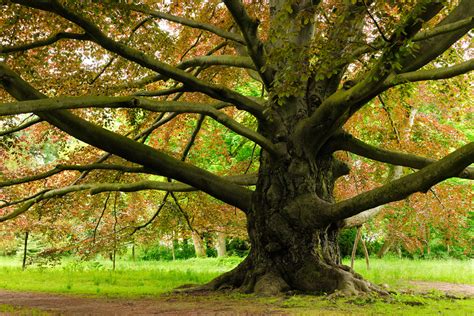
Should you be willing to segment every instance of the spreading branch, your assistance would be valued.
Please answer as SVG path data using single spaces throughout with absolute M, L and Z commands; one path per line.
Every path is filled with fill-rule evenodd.
M 235 132 L 257 143 L 263 148 L 274 155 L 278 155 L 278 151 L 271 141 L 267 139 L 259 133 L 252 130 L 239 123 L 220 111 L 214 106 L 200 103 L 196 103 L 175 101 L 155 101 L 140 97 L 117 97 L 97 96 L 89 97 L 83 96 L 81 97 L 61 97 L 35 100 L 31 100 L 9 103 L 4 103 L 0 105 L 0 115 L 9 115 L 34 112 L 36 113 L 57 110 L 84 108 L 140 108 L 156 112 L 195 113 L 204 114 L 214 119 Z M 222 104 L 218 102 L 218 107 Z
M 436 162 L 432 163 L 418 171 L 400 178 L 380 187 L 360 194 L 352 198 L 333 204 L 329 209 L 327 216 L 332 220 L 341 220 L 355 215 L 363 211 L 388 203 L 401 200 L 414 193 L 419 192 L 427 192 L 431 187 L 444 180 L 458 175 L 468 166 L 474 162 L 474 142 L 471 142 Z
M 39 112 L 35 114 L 72 136 L 89 144 L 152 170 L 156 170 L 163 175 L 188 184 L 205 192 L 227 203 L 237 207 L 244 211 L 249 211 L 252 191 L 232 183 L 220 177 L 200 168 L 180 161 L 162 152 L 118 134 L 107 130 L 80 118 L 64 110 L 47 112 Z M 7 92 L 17 99 L 22 100 L 42 99 L 47 98 L 32 87 L 4 64 L 0 62 L 0 82 Z
M 416 155 L 393 151 L 384 149 L 367 144 L 356 138 L 351 135 L 345 133 L 334 138 L 336 145 L 336 149 L 348 151 L 363 157 L 382 162 L 417 169 L 422 169 L 438 161 L 430 158 L 421 157 Z M 457 177 L 474 180 L 474 168 L 470 167 L 463 170 L 458 174 L 454 175 Z
M 448 79 L 453 77 L 467 73 L 474 70 L 474 58 L 469 60 L 453 66 L 422 70 L 410 72 L 399 74 L 394 74 L 388 77 L 385 81 L 384 85 L 384 89 L 408 82 L 412 82 L 432 80 Z
M 82 191 L 90 191 L 90 194 L 93 195 L 105 192 L 136 192 L 146 190 L 156 190 L 172 192 L 188 192 L 197 191 L 197 189 L 186 184 L 173 182 L 145 181 L 139 181 L 141 182 L 129 183 L 109 183 L 89 184 L 73 185 L 56 189 L 46 189 L 39 192 L 30 197 L 25 198 L 2 205 L 1 208 L 18 204 L 24 204 L 12 212 L 1 217 L 0 218 L 0 222 L 12 219 L 26 212 L 34 205 L 44 200 L 54 198 L 61 197 L 67 194 Z M 231 176 L 225 177 L 228 181 L 238 185 L 250 186 L 256 184 L 256 175 L 243 175 L 239 176 Z
M 262 106 L 251 99 L 240 94 L 225 87 L 205 82 L 182 70 L 160 61 L 154 57 L 146 54 L 137 49 L 128 46 L 112 39 L 102 32 L 94 23 L 82 16 L 68 9 L 55 0 L 43 1 L 21 0 L 14 0 L 13 2 L 21 4 L 30 7 L 54 13 L 79 26 L 100 46 L 109 51 L 115 53 L 124 58 L 167 77 L 183 83 L 184 85 L 192 90 L 201 92 L 215 99 L 231 103 L 241 110 L 247 111 L 257 117 L 263 119 L 263 110 Z
M 258 37 L 257 33 L 259 21 L 254 19 L 249 16 L 243 4 L 240 0 L 224 0 L 224 2 L 240 29 L 244 37 L 246 46 L 249 54 L 255 65 L 257 70 L 261 77 L 264 84 L 267 88 L 270 88 L 273 80 L 273 71 L 268 66 L 266 62 L 264 48 L 263 44 Z

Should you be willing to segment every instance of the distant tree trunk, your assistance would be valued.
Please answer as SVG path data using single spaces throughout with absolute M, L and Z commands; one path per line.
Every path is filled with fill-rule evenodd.
M 368 251 L 364 238 L 361 238 L 362 243 L 365 257 L 367 270 L 371 269 L 370 268 L 369 259 L 369 255 Z
M 382 258 L 390 249 L 392 245 L 394 242 L 390 237 L 386 237 L 386 238 L 382 246 L 378 252 L 377 255 L 378 258 Z
M 133 243 L 132 246 L 132 259 L 134 262 L 136 258 L 135 257 L 135 243 Z
M 176 259 L 175 248 L 175 244 L 177 243 L 176 239 L 173 238 L 171 241 L 171 246 L 172 260 L 175 261 Z
M 25 234 L 24 243 L 23 257 L 22 268 L 24 270 L 26 269 L 26 265 L 27 255 L 28 243 L 29 233 L 28 230 Z
M 203 241 L 200 235 L 196 231 L 192 231 L 192 237 L 196 255 L 196 257 L 206 257 L 206 252 Z
M 217 232 L 216 244 L 216 248 L 218 257 L 225 257 L 226 255 L 226 248 L 225 233 L 221 232 Z
M 358 245 L 359 241 L 361 237 L 361 230 L 362 226 L 358 226 L 360 227 L 357 227 L 357 231 L 353 246 L 351 257 L 351 267 L 353 270 L 354 266 L 354 262 Z
M 114 272 L 116 268 L 116 248 L 114 247 L 112 254 L 113 270 Z

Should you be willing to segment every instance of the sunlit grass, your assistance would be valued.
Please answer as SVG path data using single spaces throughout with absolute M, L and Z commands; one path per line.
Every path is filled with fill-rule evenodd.
M 427 260 L 387 257 L 382 259 L 374 258 L 369 258 L 370 268 L 368 271 L 364 259 L 356 259 L 354 269 L 368 279 L 377 284 L 385 283 L 392 286 L 396 286 L 410 280 L 444 282 L 470 284 L 474 284 L 474 260 L 438 259 L 431 259 Z M 350 260 L 348 259 L 342 261 L 345 265 L 350 265 Z
M 231 269 L 239 263 L 242 258 L 229 258 L 221 259 L 215 258 L 168 261 L 136 261 L 118 260 L 116 271 L 112 271 L 112 263 L 108 260 L 80 261 L 70 258 L 65 259 L 60 266 L 45 268 L 30 266 L 24 271 L 21 270 L 21 260 L 14 258 L 0 257 L 0 288 L 12 290 L 48 292 L 101 296 L 126 297 L 136 297 L 153 296 L 164 293 L 184 284 L 202 284 Z M 355 263 L 355 270 L 371 281 L 378 284 L 385 283 L 392 287 L 396 287 L 410 280 L 451 282 L 456 283 L 474 284 L 474 260 L 416 260 L 392 258 L 377 259 L 371 258 L 370 263 L 370 270 L 366 269 L 364 260 L 358 259 Z M 348 260 L 344 260 L 345 264 L 349 264 Z
M 110 261 L 102 260 L 81 262 L 76 260 L 66 260 L 59 266 L 49 268 L 29 267 L 24 271 L 19 267 L 20 263 L 8 258 L 0 258 L 0 288 L 12 290 L 81 294 L 92 295 L 126 297 L 152 296 L 166 292 L 184 284 L 202 284 L 209 281 L 220 274 L 233 268 L 241 260 L 237 258 L 215 259 L 200 259 L 178 260 L 173 262 L 157 261 L 118 261 L 116 270 L 112 271 Z

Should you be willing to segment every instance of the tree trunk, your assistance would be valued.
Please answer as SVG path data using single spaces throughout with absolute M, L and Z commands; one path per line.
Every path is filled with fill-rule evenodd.
M 29 232 L 27 231 L 25 234 L 24 242 L 23 257 L 22 266 L 22 270 L 25 270 L 26 268 L 27 255 L 28 245 Z
M 319 205 L 311 205 L 311 212 L 320 205 L 322 214 L 329 202 L 333 202 L 333 187 L 336 177 L 335 167 L 338 163 L 330 156 L 305 158 L 305 153 L 288 159 L 275 161 L 264 152 L 261 157 L 259 176 L 253 201 L 253 209 L 247 213 L 248 233 L 252 247 L 248 256 L 238 267 L 212 281 L 206 286 L 212 289 L 227 288 L 237 288 L 244 292 L 254 292 L 266 295 L 271 295 L 291 290 L 314 293 L 331 293 L 337 290 L 349 294 L 379 290 L 364 280 L 349 267 L 342 266 L 337 239 L 341 223 L 337 222 L 329 223 L 308 221 L 305 216 L 310 212 L 305 207 L 305 197 L 315 195 L 323 199 Z
M 226 249 L 225 234 L 222 232 L 217 232 L 216 244 L 217 256 L 220 257 L 225 257 L 226 255 Z
M 206 257 L 206 251 L 204 247 L 203 241 L 201 237 L 196 231 L 192 231 L 192 237 L 196 255 L 196 257 L 201 258 Z

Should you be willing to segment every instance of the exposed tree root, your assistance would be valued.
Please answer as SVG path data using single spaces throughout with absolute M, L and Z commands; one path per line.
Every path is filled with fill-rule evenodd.
M 354 272 L 350 267 L 341 265 L 331 265 L 318 263 L 304 266 L 290 275 L 284 275 L 277 270 L 276 266 L 272 266 L 267 269 L 255 269 L 249 255 L 239 266 L 204 285 L 177 289 L 176 291 L 190 293 L 216 291 L 236 291 L 244 293 L 254 293 L 258 295 L 269 296 L 274 296 L 288 293 L 325 294 L 329 294 L 332 296 L 352 296 L 369 294 L 388 295 L 386 290 L 363 279 L 362 276 Z

